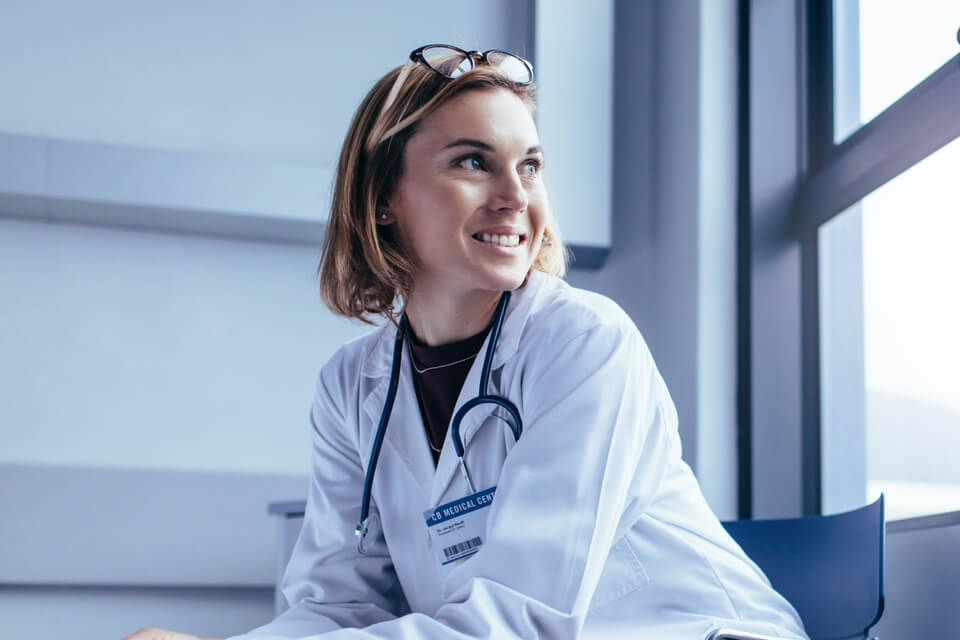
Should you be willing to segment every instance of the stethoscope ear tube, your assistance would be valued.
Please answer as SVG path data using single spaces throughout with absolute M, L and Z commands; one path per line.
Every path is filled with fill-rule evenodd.
M 398 384 L 401 361 L 402 346 L 407 326 L 407 320 L 405 315 L 401 317 L 395 339 L 391 372 L 385 403 L 381 416 L 370 455 L 365 476 L 361 505 L 360 522 L 356 528 L 355 533 L 358 538 L 358 551 L 363 554 L 363 540 L 367 533 L 373 477 L 382 447 L 387 424 L 391 414 Z
M 483 397 L 487 395 L 487 385 L 492 365 L 492 362 L 505 314 L 511 295 L 510 291 L 505 291 L 501 296 L 494 314 L 494 319 L 488 339 L 488 345 L 485 355 L 480 379 L 478 396 Z
M 483 404 L 495 404 L 506 410 L 512 421 L 505 421 L 511 429 L 517 442 L 522 434 L 522 422 L 518 410 L 514 404 L 502 396 L 490 395 L 485 395 L 473 398 L 463 404 L 456 414 L 451 424 L 451 436 L 457 457 L 462 459 L 465 449 L 459 427 L 464 416 L 472 409 Z
M 452 440 L 457 457 L 462 460 L 465 450 L 460 432 L 461 421 L 468 411 L 482 404 L 495 404 L 506 410 L 513 421 L 507 421 L 517 442 L 522 434 L 522 421 L 518 410 L 514 404 L 505 397 L 487 394 L 487 387 L 492 367 L 492 362 L 506 310 L 511 296 L 510 292 L 506 290 L 502 295 L 494 314 L 494 319 L 488 340 L 488 347 L 486 351 L 481 372 L 478 396 L 471 399 L 462 405 L 455 415 L 450 426 Z

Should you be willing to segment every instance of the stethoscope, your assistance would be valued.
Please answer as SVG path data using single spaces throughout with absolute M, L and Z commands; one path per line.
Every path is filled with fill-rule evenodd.
M 493 357 L 511 292 L 507 291 L 501 295 L 490 331 L 481 374 L 478 395 L 464 403 L 454 415 L 449 428 L 460 468 L 471 494 L 476 492 L 464 460 L 464 447 L 460 432 L 460 425 L 463 418 L 469 411 L 483 404 L 494 404 L 504 409 L 511 420 L 504 420 L 510 426 L 516 441 L 520 438 L 522 431 L 522 421 L 517 407 L 507 398 L 486 393 Z M 390 378 L 385 400 L 365 475 L 361 504 L 360 522 L 355 531 L 358 538 L 358 551 L 365 555 L 363 542 L 368 530 L 369 513 L 373 478 L 396 395 L 399 379 L 403 341 L 410 324 L 405 314 L 400 319 L 394 345 Z

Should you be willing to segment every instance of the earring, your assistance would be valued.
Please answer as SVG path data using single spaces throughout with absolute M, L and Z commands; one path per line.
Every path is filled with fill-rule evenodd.
M 380 211 L 377 216 L 378 219 L 382 221 L 386 221 L 388 219 L 388 215 L 385 211 Z

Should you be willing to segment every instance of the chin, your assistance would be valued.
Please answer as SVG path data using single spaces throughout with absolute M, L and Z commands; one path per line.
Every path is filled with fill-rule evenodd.
M 520 287 L 525 281 L 530 268 L 528 267 L 524 269 L 515 269 L 508 271 L 504 270 L 490 275 L 485 279 L 489 285 L 486 288 L 497 291 L 512 291 Z

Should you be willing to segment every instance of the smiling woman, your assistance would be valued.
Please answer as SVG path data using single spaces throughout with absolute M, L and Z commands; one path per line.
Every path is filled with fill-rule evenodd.
M 409 62 L 384 76 L 361 103 L 344 142 L 320 271 L 323 296 L 333 311 L 354 318 L 386 317 L 392 322 L 342 347 L 320 371 L 312 413 L 313 471 L 302 527 L 283 580 L 283 592 L 291 607 L 272 622 L 241 638 L 568 638 L 651 637 L 670 640 L 703 638 L 720 627 L 795 639 L 805 637 L 797 614 L 729 536 L 706 504 L 690 468 L 681 459 L 676 410 L 637 327 L 611 299 L 563 283 L 565 255 L 541 176 L 545 159 L 533 117 L 532 67 L 506 51 L 468 52 L 440 44 L 415 49 Z M 132 638 L 158 640 L 165 631 L 145 630 Z
M 550 215 L 546 192 L 539 174 L 542 157 L 532 116 L 519 97 L 504 88 L 463 93 L 423 120 L 418 134 L 410 139 L 405 151 L 403 172 L 392 195 L 385 200 L 377 224 L 390 228 L 415 265 L 414 287 L 405 295 L 405 309 L 418 336 L 428 344 L 443 344 L 466 338 L 484 329 L 501 292 L 520 287 L 541 250 L 545 224 Z
M 321 288 L 328 306 L 343 315 L 364 319 L 369 314 L 396 318 L 396 300 L 409 298 L 414 289 L 414 273 L 437 252 L 465 252 L 466 239 L 459 239 L 452 247 L 449 225 L 469 223 L 471 234 L 517 235 L 521 250 L 507 255 L 531 260 L 539 270 L 563 276 L 567 258 L 538 173 L 544 161 L 533 117 L 535 107 L 532 74 L 526 83 L 513 82 L 492 65 L 480 65 L 453 80 L 413 60 L 382 77 L 359 107 L 342 148 L 321 269 Z M 455 205 L 456 216 L 440 214 Z M 431 291 L 423 281 L 420 296 Z M 527 204 L 532 200 L 532 214 L 528 219 Z M 488 304 L 487 320 L 493 308 Z M 442 264 L 448 270 L 454 263 Z

